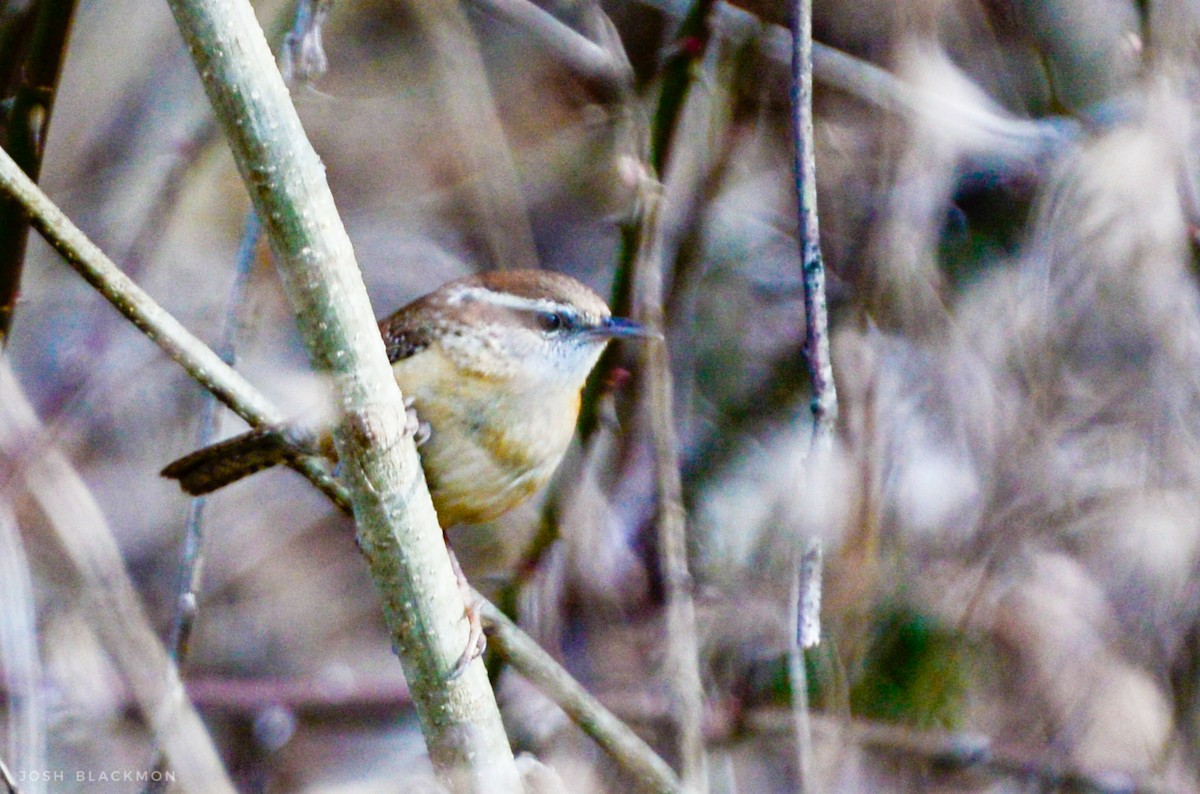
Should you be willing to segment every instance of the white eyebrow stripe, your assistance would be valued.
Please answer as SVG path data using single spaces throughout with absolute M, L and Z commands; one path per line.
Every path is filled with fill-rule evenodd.
M 472 287 L 463 288 L 455 292 L 447 298 L 447 303 L 452 304 L 460 303 L 466 300 L 476 300 L 507 308 L 524 311 L 556 311 L 565 307 L 560 303 L 545 299 L 531 299 L 511 294 L 496 292 L 483 287 Z

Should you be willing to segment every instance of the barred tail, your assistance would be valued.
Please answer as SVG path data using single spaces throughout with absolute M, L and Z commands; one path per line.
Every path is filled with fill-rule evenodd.
M 167 465 L 160 474 L 164 477 L 177 480 L 184 491 L 192 495 L 200 495 L 209 493 L 257 472 L 288 461 L 318 445 L 310 439 L 298 439 L 295 432 L 276 426 L 265 426 L 195 451 Z

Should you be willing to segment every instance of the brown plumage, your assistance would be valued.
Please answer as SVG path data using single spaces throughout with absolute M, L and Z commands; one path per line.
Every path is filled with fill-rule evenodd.
M 562 458 L 573 434 L 582 386 L 607 342 L 613 337 L 643 335 L 639 325 L 612 317 L 602 298 L 574 279 L 547 271 L 517 270 L 489 272 L 452 281 L 402 308 L 378 324 L 398 383 L 430 433 L 419 451 L 441 526 L 489 521 L 521 503 L 544 485 Z M 327 432 L 321 439 L 292 428 L 260 428 L 192 453 L 165 467 L 162 475 L 178 480 L 187 493 L 204 494 L 261 470 L 305 454 L 332 451 Z

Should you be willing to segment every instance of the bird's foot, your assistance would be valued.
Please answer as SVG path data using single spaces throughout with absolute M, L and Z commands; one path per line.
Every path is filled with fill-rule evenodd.
M 483 630 L 480 604 L 462 569 L 452 548 L 447 546 L 451 563 L 459 588 L 464 600 L 464 613 L 468 622 L 469 632 L 466 646 L 450 674 L 449 679 L 453 680 L 459 677 L 475 659 L 481 656 L 486 648 L 486 636 Z
M 431 427 L 428 422 L 421 421 L 414 407 L 414 397 L 405 397 L 404 402 L 406 410 L 406 431 L 413 436 L 414 443 L 418 448 L 424 444 L 429 438 L 431 434 Z

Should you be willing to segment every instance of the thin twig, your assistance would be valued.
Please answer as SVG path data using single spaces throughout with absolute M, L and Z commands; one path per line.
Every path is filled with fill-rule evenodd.
M 792 10 L 792 106 L 795 188 L 798 211 L 798 232 L 804 291 L 805 323 L 805 357 L 812 387 L 811 407 L 813 424 L 812 449 L 817 453 L 808 460 L 809 466 L 824 466 L 832 447 L 838 411 L 837 395 L 830 358 L 825 287 L 825 274 L 820 244 L 817 202 L 814 129 L 812 110 L 812 0 L 796 0 Z M 798 637 L 802 613 L 791 624 L 788 642 L 788 663 L 796 728 L 798 791 L 802 794 L 814 790 L 811 731 L 803 644 Z M 800 601 L 810 584 L 804 581 L 802 555 L 797 554 L 793 574 L 796 578 L 792 608 L 800 611 Z
M 121 271 L 16 165 L 4 152 L 0 150 L 0 189 L 16 198 L 24 211 L 30 214 L 32 224 L 84 279 L 169 356 L 183 367 L 191 377 L 249 423 L 256 426 L 282 423 L 285 418 L 277 408 L 200 340 L 194 336 Z M 345 491 L 330 475 L 320 458 L 304 458 L 295 467 L 338 504 L 348 506 Z
M 29 404 L 6 359 L 0 357 L 0 453 L 16 464 L 19 480 L 47 519 L 64 573 L 70 572 L 79 588 L 90 625 L 127 684 L 139 712 L 176 774 L 182 790 L 194 791 L 233 792 L 234 788 L 203 724 L 185 696 L 175 668 L 145 614 L 101 509 L 65 455 L 54 445 Z
M 637 318 L 661 338 L 648 341 L 643 349 L 648 419 L 653 439 L 658 507 L 658 550 L 666 597 L 666 660 L 664 674 L 676 711 L 684 788 L 690 792 L 707 792 L 707 763 L 703 733 L 703 688 L 699 667 L 699 645 L 693 594 L 694 583 L 689 569 L 686 524 L 673 409 L 672 378 L 665 338 L 661 337 L 663 326 L 663 241 L 660 232 L 661 185 L 647 174 L 640 188 L 643 215 L 639 235 L 640 243 L 634 259 L 635 296 L 638 303 Z
M 633 75 L 627 63 L 616 57 L 602 46 L 592 41 L 529 0 L 473 0 L 473 4 L 481 10 L 518 27 L 536 37 L 540 45 L 558 61 L 593 86 L 603 98 L 622 99 L 632 86 Z
M 296 5 L 293 25 L 286 37 L 279 58 L 280 71 L 286 85 L 293 90 L 299 85 L 308 85 L 321 77 L 329 66 L 323 43 L 323 28 L 333 0 L 300 0 Z
M 812 0 L 797 0 L 793 17 L 792 87 L 795 184 L 799 218 L 799 242 L 803 276 L 806 325 L 805 356 L 811 379 L 813 394 L 811 407 L 814 424 L 814 444 L 823 446 L 831 443 L 838 412 L 837 395 L 830 358 L 825 290 L 825 273 L 820 244 L 816 186 L 815 146 L 812 110 Z
M 203 518 L 206 496 L 196 496 L 190 503 L 185 529 L 176 597 L 176 610 L 168 645 L 168 649 L 177 665 L 182 667 L 189 654 L 190 640 L 198 606 L 198 593 L 201 585 L 205 545 Z M 218 352 L 222 360 L 232 368 L 236 363 L 236 340 L 238 325 L 238 309 L 243 302 L 261 236 L 261 226 L 252 210 L 247 216 L 236 261 L 234 282 L 231 287 L 224 327 Z M 200 426 L 197 432 L 197 447 L 202 448 L 214 441 L 219 425 L 219 403 L 211 394 L 206 396 Z
M 652 123 L 650 147 L 650 163 L 656 174 L 667 175 L 670 156 L 676 141 L 676 129 L 691 89 L 695 66 L 705 54 L 711 34 L 709 20 L 714 0 L 695 0 L 680 25 L 661 73 L 662 86 Z
M 793 633 L 788 646 L 787 661 L 789 684 L 792 695 L 792 713 L 795 727 L 798 777 L 797 791 L 801 793 L 816 790 L 813 781 L 813 755 L 811 717 L 808 696 L 808 681 L 804 651 L 817 645 L 820 635 L 819 619 L 821 582 L 821 545 L 818 539 L 810 539 L 807 548 L 801 553 L 793 575 L 793 586 L 789 601 L 790 615 L 789 628 Z
M 34 182 L 38 179 L 67 41 L 77 0 L 42 0 L 38 5 L 25 64 L 18 69 L 20 77 L 5 124 L 4 148 Z M 29 226 L 26 216 L 11 201 L 0 199 L 0 347 L 6 342 L 18 294 Z
M 814 648 L 819 644 L 821 632 L 820 616 L 822 592 L 823 549 L 819 538 L 810 538 L 800 558 L 798 574 L 798 584 L 795 601 L 797 608 L 796 632 L 798 645 L 803 650 Z
M 482 614 L 492 646 L 506 657 L 517 671 L 566 712 L 571 719 L 649 790 L 661 792 L 680 792 L 685 790 L 679 779 L 667 764 L 635 733 L 591 695 L 544 650 L 492 604 L 483 600 Z

